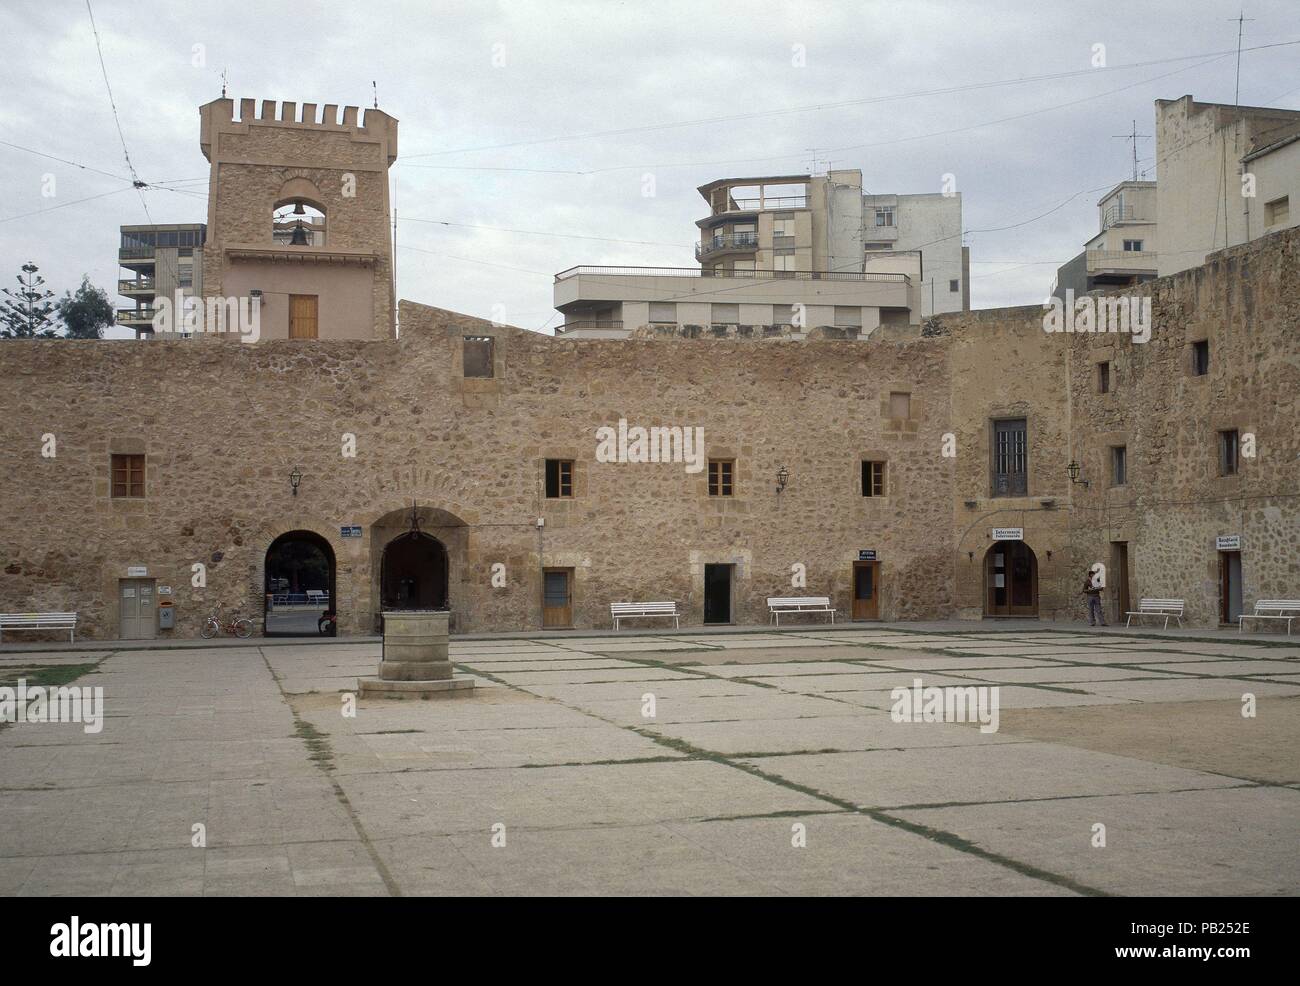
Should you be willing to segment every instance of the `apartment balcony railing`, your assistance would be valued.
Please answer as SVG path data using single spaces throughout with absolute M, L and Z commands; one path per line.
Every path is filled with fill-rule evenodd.
M 1121 207 L 1117 205 L 1112 205 L 1106 209 L 1103 215 L 1103 230 L 1115 225 L 1120 222 L 1136 221 L 1135 210 L 1132 206 Z
M 156 310 L 152 307 L 118 310 L 116 320 L 118 324 L 133 325 L 151 323 Z
M 118 285 L 118 292 L 121 294 L 129 294 L 139 292 L 152 292 L 155 288 L 155 282 L 153 278 L 137 278 L 133 279 L 119 280 Z
M 1119 268 L 1127 270 L 1156 270 L 1158 255 L 1156 251 L 1138 251 L 1090 250 L 1086 252 L 1086 270 L 1091 271 L 1101 268 Z
M 723 208 L 715 209 L 714 214 L 731 211 L 742 211 L 746 212 L 785 209 L 803 208 L 807 207 L 807 195 L 793 195 L 791 196 L 772 196 L 736 198 L 728 198 Z
M 707 269 L 688 268 L 595 266 L 586 265 L 570 268 L 555 275 L 556 282 L 583 275 L 642 276 L 765 280 L 780 279 L 908 283 L 908 275 L 900 273 L 887 273 L 749 270 L 732 270 L 715 272 Z
M 624 323 L 620 320 L 577 319 L 568 321 L 562 325 L 556 327 L 555 334 L 560 335 L 573 330 L 595 330 L 599 329 L 614 330 L 621 330 Z
M 718 234 L 696 245 L 695 252 L 696 259 L 700 260 L 706 257 L 717 253 L 734 250 L 753 250 L 758 248 L 757 234 L 753 233 L 734 233 L 732 234 Z

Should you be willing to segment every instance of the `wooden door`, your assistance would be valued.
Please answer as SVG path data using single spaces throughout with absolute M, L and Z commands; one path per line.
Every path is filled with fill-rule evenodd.
M 318 295 L 289 295 L 289 339 L 318 339 Z
M 879 561 L 860 561 L 853 564 L 853 585 L 852 620 L 874 620 L 879 618 Z
M 1243 611 L 1240 552 L 1234 551 L 1220 552 L 1220 580 L 1221 586 L 1220 623 L 1239 625 L 1238 620 Z
M 572 588 L 573 568 L 544 568 L 543 573 L 544 582 L 543 613 L 543 628 L 566 628 L 573 626 Z
M 122 639 L 153 639 L 156 635 L 156 622 L 153 580 L 123 579 L 119 584 L 120 622 L 119 632 Z
M 985 616 L 1037 616 L 1037 572 L 1035 555 L 1023 541 L 998 541 L 990 548 L 986 556 L 985 576 L 986 588 L 986 601 Z
M 1130 601 L 1128 542 L 1112 542 L 1111 580 L 1114 591 L 1112 595 L 1112 604 L 1115 608 L 1112 620 L 1117 623 L 1126 620 L 1125 614 L 1133 610 Z

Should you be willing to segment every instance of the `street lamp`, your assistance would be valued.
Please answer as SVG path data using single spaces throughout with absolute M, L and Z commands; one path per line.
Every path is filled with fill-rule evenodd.
M 1077 461 L 1071 460 L 1067 466 L 1067 473 L 1072 484 L 1081 484 L 1086 488 L 1090 487 L 1088 480 L 1079 480 L 1080 470 L 1080 466 Z
M 779 469 L 776 477 L 777 481 L 776 492 L 779 495 L 784 491 L 788 483 L 789 474 L 787 469 L 783 464 Z
M 296 497 L 302 477 L 301 471 L 296 466 L 290 474 L 289 479 L 294 497 Z

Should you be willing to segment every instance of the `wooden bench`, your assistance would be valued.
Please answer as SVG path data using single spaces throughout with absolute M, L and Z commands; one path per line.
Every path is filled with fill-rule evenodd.
M 1286 621 L 1287 636 L 1290 636 L 1292 620 L 1300 620 L 1300 600 L 1260 600 L 1256 602 L 1253 614 L 1244 614 L 1239 617 L 1239 632 L 1244 631 L 1244 624 L 1246 620 L 1279 620 Z
M 830 623 L 834 624 L 835 610 L 831 605 L 829 597 L 767 597 L 767 603 L 771 621 L 779 626 L 779 618 L 782 613 L 830 613 Z
M 655 602 L 636 602 L 610 603 L 611 613 L 616 631 L 620 629 L 619 623 L 622 619 L 638 617 L 670 617 L 674 619 L 676 627 L 680 629 L 680 615 L 675 601 L 657 601 Z
M 1167 629 L 1169 617 L 1176 619 L 1180 628 L 1185 606 L 1185 601 L 1181 599 L 1144 599 L 1140 599 L 1139 610 L 1127 612 L 1126 628 L 1130 626 L 1133 617 L 1137 616 L 1140 621 L 1144 617 L 1164 618 L 1164 629 Z
M 70 642 L 75 642 L 75 628 L 77 621 L 77 613 L 20 613 L 0 614 L 0 641 L 3 641 L 3 630 L 67 630 L 70 635 Z

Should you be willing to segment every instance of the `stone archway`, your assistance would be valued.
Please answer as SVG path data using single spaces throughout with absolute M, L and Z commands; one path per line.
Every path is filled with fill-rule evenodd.
M 467 606 L 462 577 L 468 566 L 469 528 L 460 517 L 440 508 L 408 505 L 384 512 L 369 524 L 369 571 L 372 625 L 377 633 L 380 626 L 380 614 L 387 608 L 450 609 L 453 628 L 457 623 L 457 612 Z
M 435 537 L 418 531 L 398 535 L 384 545 L 381 556 L 380 575 L 380 602 L 384 611 L 399 610 L 441 610 L 449 608 L 449 561 L 445 545 Z
M 984 616 L 989 617 L 1032 617 L 1038 615 L 1038 567 L 1035 552 L 1022 540 L 996 542 L 989 547 L 984 559 Z
M 263 632 L 265 636 L 318 636 L 324 613 L 337 611 L 337 565 L 334 550 L 325 538 L 311 530 L 295 529 L 279 535 L 268 545 L 263 562 L 263 589 L 264 607 Z

